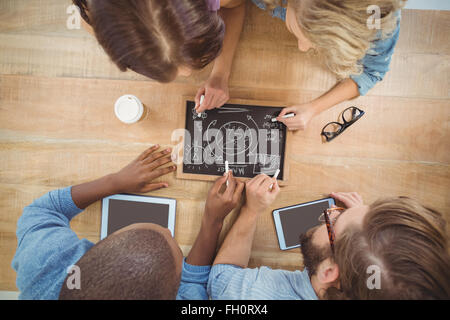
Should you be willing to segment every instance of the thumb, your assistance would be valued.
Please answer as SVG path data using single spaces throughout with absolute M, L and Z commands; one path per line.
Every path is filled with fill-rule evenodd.
M 200 103 L 200 99 L 203 94 L 204 96 L 205 91 L 205 87 L 201 87 L 197 92 L 196 96 L 195 97 L 195 108 L 197 109 L 199 107 Z

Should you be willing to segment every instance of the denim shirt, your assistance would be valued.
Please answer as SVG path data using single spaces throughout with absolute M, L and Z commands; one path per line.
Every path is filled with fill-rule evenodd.
M 19 299 L 29 300 L 33 299 L 54 300 L 58 299 L 61 288 L 67 275 L 67 269 L 78 261 L 95 244 L 85 239 L 79 239 L 70 226 L 70 220 L 83 211 L 74 204 L 71 195 L 71 187 L 49 192 L 25 208 L 22 215 L 18 221 L 16 234 L 18 245 L 12 264 L 13 269 L 17 272 L 16 284 L 20 291 Z M 177 299 L 188 299 L 197 300 L 208 299 L 206 287 L 211 266 L 192 266 L 183 261 L 183 267 Z
M 359 93 L 362 96 L 366 95 L 375 85 L 377 83 L 383 80 L 385 75 L 389 70 L 391 60 L 394 49 L 399 37 L 401 16 L 401 10 L 396 13 L 398 21 L 396 29 L 387 38 L 386 36 L 383 40 L 381 31 L 379 31 L 374 41 L 372 41 L 370 49 L 366 53 L 366 54 L 360 62 L 363 67 L 363 72 L 359 75 L 353 75 L 349 77 L 354 80 L 358 87 Z M 286 20 L 286 7 L 275 7 L 271 13 L 272 17 L 278 18 L 284 21 Z M 254 4 L 265 11 L 266 7 L 262 0 L 252 0 Z

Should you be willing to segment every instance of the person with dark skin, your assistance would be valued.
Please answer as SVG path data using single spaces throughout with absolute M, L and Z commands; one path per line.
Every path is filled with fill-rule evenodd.
M 231 173 L 226 174 L 215 182 L 209 192 L 199 233 L 188 256 L 183 259 L 183 253 L 168 229 L 154 224 L 146 223 L 134 224 L 121 229 L 95 244 L 85 239 L 79 239 L 70 226 L 70 220 L 91 204 L 107 196 L 119 193 L 145 193 L 169 186 L 167 182 L 152 182 L 156 179 L 176 170 L 176 166 L 172 164 L 167 166 L 171 161 L 171 148 L 158 152 L 159 145 L 155 145 L 147 150 L 119 172 L 107 175 L 99 179 L 60 190 L 51 191 L 25 208 L 17 226 L 18 247 L 12 265 L 17 274 L 17 285 L 21 292 L 19 299 L 199 299 L 207 299 L 206 288 L 210 267 L 214 258 L 218 238 L 225 218 L 234 208 L 240 200 L 244 184 L 235 179 Z M 80 285 L 74 288 L 70 285 L 72 272 L 74 265 L 80 270 Z M 228 179 L 228 187 L 224 186 Z

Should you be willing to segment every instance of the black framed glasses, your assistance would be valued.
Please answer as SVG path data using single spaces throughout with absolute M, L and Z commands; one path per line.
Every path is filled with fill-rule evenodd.
M 325 137 L 326 141 L 329 142 L 338 136 L 350 126 L 362 117 L 365 113 L 364 111 L 354 106 L 353 106 L 344 110 L 340 115 L 342 122 L 331 122 L 325 125 L 322 130 L 321 135 Z

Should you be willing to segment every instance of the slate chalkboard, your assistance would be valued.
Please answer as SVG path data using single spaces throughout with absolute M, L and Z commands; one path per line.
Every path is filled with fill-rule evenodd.
M 261 173 L 272 175 L 280 168 L 278 179 L 282 181 L 285 177 L 285 159 L 287 129 L 285 125 L 279 122 L 272 122 L 271 119 L 277 116 L 281 111 L 283 107 L 277 107 L 235 104 L 226 104 L 218 109 L 208 110 L 198 116 L 195 110 L 195 102 L 186 100 L 186 110 L 183 163 L 182 173 L 187 174 L 221 176 L 225 170 L 225 160 L 229 161 L 229 167 L 233 172 L 234 176 L 239 177 L 251 178 Z

